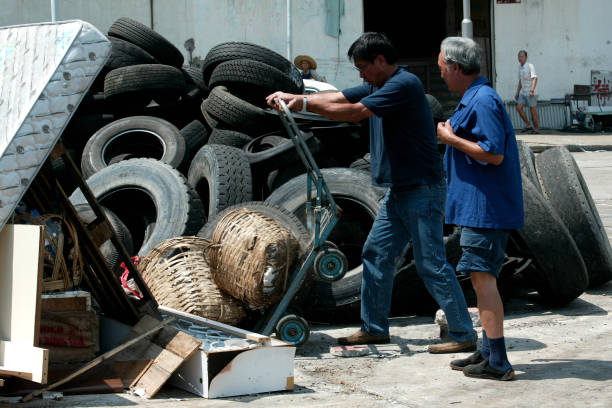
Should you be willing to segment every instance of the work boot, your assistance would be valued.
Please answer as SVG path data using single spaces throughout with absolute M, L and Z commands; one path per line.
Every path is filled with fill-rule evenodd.
M 461 352 L 476 351 L 476 341 L 462 342 L 458 342 L 449 338 L 447 341 L 441 343 L 435 344 L 429 344 L 428 349 L 429 353 L 436 354 L 452 353 Z
M 352 335 L 348 337 L 342 337 L 338 338 L 338 344 L 343 345 L 348 345 L 371 344 L 386 344 L 390 342 L 390 339 L 388 335 L 373 335 L 359 330 Z
M 474 364 L 478 364 L 484 360 L 479 350 L 470 356 L 464 359 L 460 359 L 452 360 L 449 366 L 454 370 L 462 371 L 466 366 Z
M 476 378 L 499 380 L 500 381 L 509 381 L 514 379 L 514 372 L 512 367 L 505 371 L 498 370 L 490 366 L 488 358 L 477 364 L 469 365 L 463 368 L 463 372 L 465 376 Z

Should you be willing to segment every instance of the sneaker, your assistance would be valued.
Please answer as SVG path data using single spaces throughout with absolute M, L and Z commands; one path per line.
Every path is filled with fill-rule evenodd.
M 386 344 L 390 342 L 390 339 L 388 335 L 373 335 L 359 330 L 352 335 L 348 337 L 342 337 L 338 338 L 338 344 L 343 345 L 373 344 Z
M 459 342 L 449 339 L 446 341 L 441 343 L 435 344 L 429 344 L 428 349 L 429 353 L 436 354 L 463 352 L 476 351 L 476 341 L 463 342 Z
M 453 360 L 451 361 L 450 366 L 453 370 L 462 371 L 465 366 L 481 363 L 484 359 L 481 354 L 479 350 L 470 356 L 466 358 Z
M 498 370 L 494 368 L 489 365 L 489 359 L 487 358 L 479 363 L 466 366 L 463 370 L 464 375 L 469 377 L 486 379 L 490 379 L 502 381 L 509 381 L 514 379 L 514 372 L 512 367 L 505 371 Z

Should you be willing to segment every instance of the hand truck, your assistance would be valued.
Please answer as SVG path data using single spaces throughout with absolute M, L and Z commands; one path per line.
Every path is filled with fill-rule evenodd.
M 267 336 L 276 331 L 277 337 L 284 341 L 298 346 L 304 344 L 310 335 L 310 331 L 307 321 L 301 317 L 293 314 L 287 314 L 287 308 L 312 267 L 319 278 L 326 281 L 336 281 L 342 279 L 347 271 L 348 263 L 346 256 L 331 242 L 325 241 L 337 223 L 341 214 L 341 210 L 335 202 L 325 181 L 322 173 L 318 167 L 306 143 L 298 126 L 284 101 L 279 100 L 280 108 L 280 118 L 295 146 L 297 152 L 307 171 L 307 193 L 306 198 L 307 230 L 313 234 L 306 254 L 300 258 L 301 262 L 290 277 L 288 289 L 281 299 L 258 325 L 255 331 Z M 316 186 L 316 194 L 313 198 L 313 186 Z

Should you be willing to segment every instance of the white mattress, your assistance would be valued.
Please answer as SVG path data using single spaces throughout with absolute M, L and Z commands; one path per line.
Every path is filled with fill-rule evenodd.
M 0 27 L 0 230 L 8 220 L 60 136 L 86 92 L 110 55 L 111 45 L 108 39 L 92 25 L 84 21 L 75 20 L 59 22 L 5 27 Z

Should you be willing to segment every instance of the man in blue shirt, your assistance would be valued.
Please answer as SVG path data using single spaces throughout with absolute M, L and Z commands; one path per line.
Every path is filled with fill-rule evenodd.
M 520 167 L 517 145 L 513 127 L 500 98 L 487 79 L 479 75 L 481 54 L 477 44 L 471 38 L 449 37 L 442 42 L 438 62 L 442 76 L 451 91 L 459 92 L 463 97 L 450 120 L 438 124 L 437 131 L 439 140 L 446 145 L 445 162 L 448 190 L 446 209 L 446 223 L 461 225 L 461 237 L 462 257 L 457 266 L 457 272 L 470 275 L 477 297 L 479 312 L 483 328 L 481 349 L 468 358 L 451 361 L 451 368 L 463 371 L 466 376 L 502 380 L 513 380 L 514 372 L 507 358 L 503 333 L 503 305 L 497 287 L 497 279 L 504 259 L 505 251 L 510 229 L 522 228 L 524 215 Z
M 389 343 L 389 314 L 394 274 L 411 240 L 417 270 L 428 290 L 445 312 L 449 323 L 449 341 L 430 345 L 430 353 L 445 353 L 476 350 L 476 336 L 463 294 L 452 267 L 447 263 L 443 238 L 443 210 L 446 191 L 431 112 L 420 79 L 396 64 L 397 53 L 385 35 L 380 33 L 365 33 L 349 48 L 348 55 L 366 83 L 340 92 L 303 95 L 295 95 L 278 92 L 267 96 L 267 104 L 277 108 L 278 99 L 283 99 L 291 110 L 308 110 L 336 120 L 357 122 L 369 117 L 372 182 L 375 186 L 389 187 L 362 251 L 363 271 L 361 301 L 362 328 L 352 335 L 338 339 L 340 345 Z

